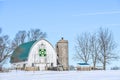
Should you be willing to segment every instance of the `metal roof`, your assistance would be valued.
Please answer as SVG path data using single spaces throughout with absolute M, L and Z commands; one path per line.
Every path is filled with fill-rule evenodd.
M 87 63 L 77 63 L 80 65 L 90 65 Z
M 24 43 L 17 47 L 14 51 L 11 57 L 11 61 L 12 63 L 26 61 L 27 60 L 29 53 L 30 50 L 32 46 L 36 41 L 29 41 L 31 42 Z

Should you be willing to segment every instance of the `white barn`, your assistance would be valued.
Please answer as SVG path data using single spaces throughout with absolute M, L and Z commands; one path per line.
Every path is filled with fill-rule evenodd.
M 16 67 L 17 67 L 21 68 L 25 66 L 26 67 L 30 67 L 28 68 L 33 67 L 37 67 L 41 70 L 45 70 L 46 67 L 57 67 L 57 54 L 54 48 L 48 41 L 44 39 L 40 39 L 40 40 L 32 42 L 30 42 L 23 44 L 19 47 L 17 48 L 13 54 L 12 59 L 12 61 L 15 66 Z M 25 49 L 28 48 L 30 49 Z M 25 55 L 28 54 L 27 56 Z M 27 51 L 24 51 L 25 50 Z
M 33 41 L 22 44 L 18 47 L 17 47 L 13 53 L 11 58 L 11 62 L 17 70 L 18 69 L 33 70 L 43 70 L 54 69 L 52 68 L 57 69 L 57 67 L 60 61 L 57 60 L 59 60 L 59 56 L 58 58 L 57 53 L 55 49 L 52 45 L 51 43 L 44 39 L 41 39 L 37 41 Z M 60 65 L 62 65 L 61 63 Z

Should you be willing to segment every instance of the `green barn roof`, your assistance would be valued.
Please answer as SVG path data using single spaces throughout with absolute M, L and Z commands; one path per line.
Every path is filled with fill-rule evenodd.
M 11 61 L 12 63 L 26 61 L 27 60 L 29 53 L 30 50 L 32 46 L 36 41 L 32 41 L 22 44 L 16 48 L 11 57 Z

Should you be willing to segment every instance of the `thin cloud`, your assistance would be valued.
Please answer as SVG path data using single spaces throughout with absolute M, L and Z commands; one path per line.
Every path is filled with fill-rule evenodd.
M 120 11 L 112 11 L 108 12 L 100 12 L 88 13 L 82 13 L 78 15 L 71 15 L 74 16 L 89 16 L 100 15 L 113 14 L 120 14 Z
M 120 24 L 104 24 L 107 26 L 120 26 Z

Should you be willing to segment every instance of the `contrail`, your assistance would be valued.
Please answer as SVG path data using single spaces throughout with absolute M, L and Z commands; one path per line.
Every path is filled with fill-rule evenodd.
M 108 12 L 100 12 L 88 13 L 83 13 L 76 15 L 71 15 L 74 16 L 89 16 L 100 15 L 113 14 L 120 14 L 120 11 L 112 11 Z

